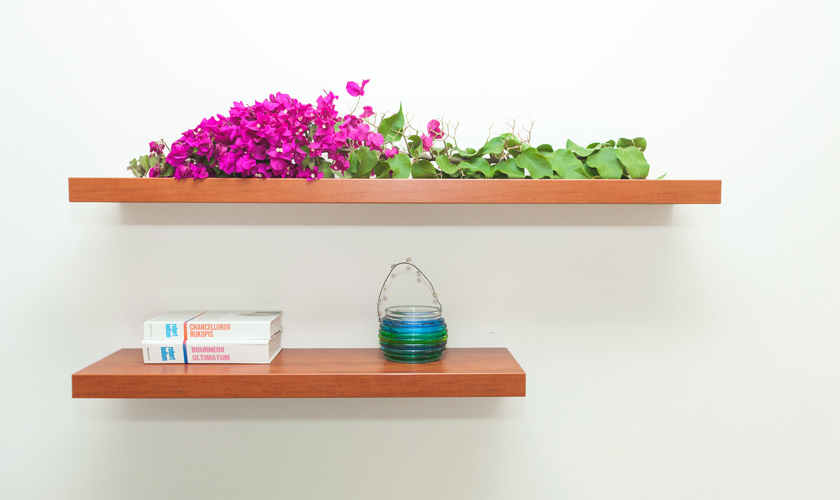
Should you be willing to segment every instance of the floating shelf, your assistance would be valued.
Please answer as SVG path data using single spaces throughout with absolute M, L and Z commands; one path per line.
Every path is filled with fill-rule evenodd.
M 144 364 L 141 349 L 122 349 L 72 375 L 73 398 L 356 398 L 379 397 L 494 397 L 525 396 L 525 373 L 506 348 L 447 348 L 440 361 L 423 364 L 405 364 L 386 361 L 378 349 L 288 349 L 284 348 L 270 364 Z
M 721 204 L 721 180 L 645 180 L 471 179 L 324 179 L 313 181 L 302 179 L 238 179 L 210 178 L 201 180 L 162 178 L 69 178 L 69 201 L 74 202 L 132 202 L 177 203 L 392 203 L 415 204 Z

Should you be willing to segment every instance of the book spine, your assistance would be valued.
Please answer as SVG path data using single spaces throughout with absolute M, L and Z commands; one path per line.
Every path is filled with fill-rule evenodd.
M 230 341 L 188 340 L 184 342 L 143 341 L 144 362 L 150 363 L 220 364 L 224 363 L 247 364 L 269 363 L 281 349 L 279 335 L 270 341 Z
M 185 329 L 183 323 L 171 322 L 147 321 L 144 324 L 144 339 L 183 339 Z
M 185 363 L 185 346 L 184 342 L 171 342 L 148 340 L 143 340 L 142 345 L 142 350 L 144 358 L 144 363 L 160 364 L 163 363 Z
M 193 320 L 198 317 L 202 313 L 196 313 L 182 319 L 153 319 L 144 322 L 144 339 L 171 340 L 184 340 L 187 330 L 187 325 L 188 321 Z
M 208 340 L 269 340 L 282 331 L 282 328 L 278 325 L 270 325 L 266 323 L 261 324 L 229 322 L 204 322 L 199 320 L 187 322 L 186 328 L 187 340 L 197 340 L 201 339 Z
M 197 345 L 192 344 L 188 341 L 186 344 L 186 354 L 188 363 L 207 364 L 224 363 L 269 363 L 271 360 L 268 343 L 260 344 L 241 344 L 233 342 L 217 343 L 203 342 Z

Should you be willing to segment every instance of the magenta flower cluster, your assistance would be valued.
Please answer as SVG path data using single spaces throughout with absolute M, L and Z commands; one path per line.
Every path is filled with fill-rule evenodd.
M 384 138 L 365 121 L 375 113 L 370 106 L 364 106 L 360 117 L 353 114 L 340 115 L 335 108 L 336 95 L 331 92 L 318 98 L 315 105 L 302 103 L 286 94 L 279 93 L 270 95 L 267 99 L 249 106 L 237 101 L 227 114 L 205 119 L 196 127 L 185 132 L 172 145 L 166 159 L 167 163 L 174 166 L 174 178 L 201 178 L 222 176 L 245 177 L 323 178 L 323 167 L 341 173 L 349 168 L 348 154 L 350 150 L 363 146 L 382 152 Z M 360 85 L 349 81 L 346 89 L 351 96 L 363 96 L 367 79 Z M 151 152 L 160 154 L 158 143 L 150 143 Z M 156 167 L 149 171 L 150 178 L 160 175 L 160 170 Z M 391 155 L 391 150 L 382 153 Z
M 438 120 L 432 119 L 427 125 L 427 134 L 425 133 L 421 134 L 422 146 L 425 151 L 429 151 L 433 147 L 435 139 L 439 139 L 443 138 L 443 133 L 441 129 L 441 124 Z

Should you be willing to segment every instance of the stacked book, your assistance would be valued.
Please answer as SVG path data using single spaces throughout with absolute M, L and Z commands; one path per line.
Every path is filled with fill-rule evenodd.
M 281 317 L 283 312 L 199 311 L 167 313 L 144 322 L 143 354 L 145 363 L 269 363 L 280 352 Z

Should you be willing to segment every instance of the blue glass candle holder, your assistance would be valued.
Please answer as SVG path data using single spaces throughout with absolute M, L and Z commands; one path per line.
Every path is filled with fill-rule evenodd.
M 409 258 L 404 262 L 393 265 L 381 289 L 377 306 L 377 310 L 380 323 L 379 330 L 379 341 L 381 350 L 385 358 L 391 361 L 405 363 L 425 363 L 439 360 L 445 349 L 448 336 L 447 326 L 442 316 L 442 308 L 432 284 Z M 382 310 L 384 299 L 383 295 L 396 267 L 406 265 L 416 269 L 417 281 L 422 282 L 421 277 L 425 280 L 431 290 L 434 305 L 404 305 L 388 307 Z

